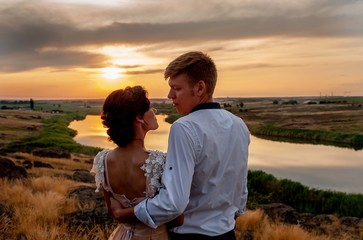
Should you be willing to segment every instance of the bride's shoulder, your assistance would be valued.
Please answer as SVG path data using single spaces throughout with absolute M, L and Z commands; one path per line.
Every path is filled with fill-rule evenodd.
M 96 179 L 98 178 L 100 181 L 103 180 L 102 177 L 105 170 L 104 167 L 104 162 L 106 158 L 108 153 L 111 150 L 103 150 L 99 152 L 98 152 L 96 156 L 94 157 L 92 169 L 91 168 L 90 172 L 95 174 L 96 175 Z
M 107 155 L 110 150 L 104 149 L 106 150 L 103 150 L 97 153 L 95 157 L 94 158 L 93 163 L 94 165 L 103 164 L 103 162 L 105 159 Z
M 99 192 L 101 188 L 101 187 L 105 182 L 104 174 L 105 170 L 104 162 L 107 156 L 107 154 L 111 151 L 106 149 L 97 153 L 97 154 L 94 158 L 94 160 L 92 168 L 90 171 L 91 173 L 95 174 L 95 178 L 96 190 L 94 191 Z
M 162 152 L 158 150 L 152 150 L 150 151 L 149 152 L 149 159 L 151 160 L 156 159 L 160 159 L 165 160 L 166 158 L 166 153 Z
M 105 149 L 100 151 L 96 154 L 95 159 L 97 159 L 104 158 L 107 154 L 107 153 L 111 151 L 109 149 Z

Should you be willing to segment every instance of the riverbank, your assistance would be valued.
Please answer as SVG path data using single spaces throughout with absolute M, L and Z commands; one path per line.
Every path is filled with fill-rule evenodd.
M 242 108 L 230 107 L 228 109 L 235 114 L 243 118 L 253 134 L 260 137 L 272 140 L 293 142 L 298 143 L 305 143 L 331 145 L 335 146 L 352 148 L 356 150 L 363 150 L 363 97 L 358 97 L 350 98 L 330 98 L 323 101 L 319 98 L 301 98 L 281 99 L 265 99 L 264 101 L 248 102 Z

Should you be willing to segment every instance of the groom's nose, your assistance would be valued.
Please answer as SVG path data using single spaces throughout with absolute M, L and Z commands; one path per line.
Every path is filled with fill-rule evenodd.
M 170 89 L 167 97 L 170 99 L 174 99 L 175 98 L 175 94 L 173 89 Z

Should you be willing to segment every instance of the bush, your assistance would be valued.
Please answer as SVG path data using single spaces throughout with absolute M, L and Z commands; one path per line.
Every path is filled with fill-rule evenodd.
M 249 190 L 248 203 L 248 207 L 252 208 L 259 204 L 278 203 L 284 203 L 294 208 L 300 212 L 307 212 L 315 214 L 336 214 L 340 216 L 349 216 L 363 218 L 363 194 L 349 194 L 345 193 L 312 189 L 308 187 L 304 186 L 300 183 L 285 179 L 279 180 L 272 175 L 259 170 L 255 171 L 248 171 L 248 186 Z

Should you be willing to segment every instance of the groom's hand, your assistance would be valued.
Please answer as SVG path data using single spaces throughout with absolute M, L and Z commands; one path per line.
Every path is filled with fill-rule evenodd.
M 167 223 L 167 227 L 170 229 L 183 225 L 184 219 L 184 214 L 181 215 L 171 221 Z

